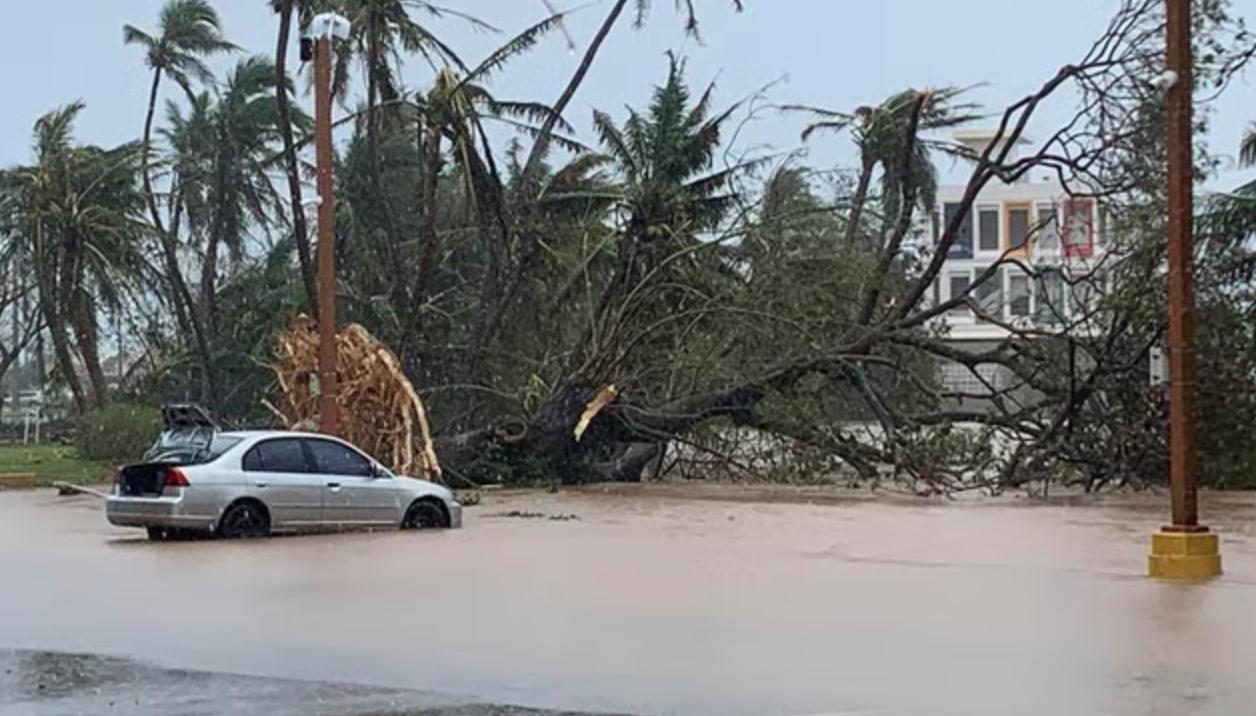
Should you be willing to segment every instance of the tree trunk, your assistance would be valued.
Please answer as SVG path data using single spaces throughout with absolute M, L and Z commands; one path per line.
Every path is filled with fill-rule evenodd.
M 38 305 L 43 314 L 53 346 L 56 362 L 71 392 L 76 411 L 81 414 L 85 411 L 87 406 L 86 397 L 75 367 L 65 329 L 65 323 L 60 311 L 61 302 L 56 289 L 56 279 L 50 273 L 55 270 L 54 263 L 47 255 L 42 224 L 37 224 L 36 229 L 35 272 L 39 298 Z M 41 371 L 41 381 L 47 372 Z
M 853 243 L 857 238 L 862 219 L 862 214 L 865 207 L 870 186 L 872 175 L 875 168 L 875 162 L 866 157 L 862 161 L 862 165 L 855 193 L 852 199 L 851 208 L 847 221 L 846 234 L 845 239 L 847 244 Z
M 92 296 L 84 288 L 80 287 L 71 295 L 70 318 L 75 334 L 75 339 L 84 363 L 92 390 L 92 396 L 95 407 L 102 408 L 108 401 L 108 391 L 107 380 L 100 361 L 98 346 L 98 333 Z
M 171 290 L 171 302 L 182 337 L 186 340 L 190 336 L 200 363 L 203 395 L 214 395 L 212 356 L 205 330 L 198 317 L 196 306 L 179 264 L 177 238 L 180 221 L 180 207 L 175 199 L 174 218 L 168 232 L 163 224 L 150 178 L 148 161 L 150 152 L 152 127 L 162 72 L 158 67 L 154 72 L 142 138 L 141 177 L 148 209 L 159 240 L 163 262 Z
M 418 274 L 413 299 L 416 324 L 421 326 L 422 308 L 427 299 L 433 281 L 439 250 L 439 237 L 437 229 L 437 204 L 439 177 L 443 167 L 443 159 L 441 153 L 441 136 L 439 127 L 433 126 L 429 128 L 427 153 L 422 188 L 422 205 L 424 214 L 421 233 L 422 249 Z
M 162 73 L 159 68 L 154 70 L 142 136 L 141 177 L 147 205 L 161 244 L 163 260 L 170 284 L 171 294 L 170 298 L 180 330 L 186 334 L 192 327 L 188 314 L 192 307 L 190 292 L 187 289 L 177 257 L 177 243 L 174 236 L 166 232 L 160 214 L 149 171 L 149 157 L 151 149 L 151 136 L 156 105 Z M 177 227 L 172 227 L 172 232 L 177 231 Z
M 540 127 L 533 146 L 520 176 L 526 178 L 536 169 L 547 150 L 559 116 L 563 113 L 585 79 L 602 45 L 624 10 L 628 0 L 617 0 L 586 51 L 580 64 L 557 101 L 553 106 L 553 112 Z
M 311 315 L 317 316 L 316 285 L 301 185 L 298 160 L 292 130 L 290 105 L 287 86 L 286 62 L 295 0 L 283 0 L 280 10 L 280 24 L 278 35 L 275 64 L 276 72 L 276 99 L 280 130 L 283 146 L 285 169 L 293 218 L 293 234 L 299 266 L 306 295 L 306 306 Z
M 593 382 L 577 379 L 560 386 L 542 405 L 521 434 L 513 435 L 490 429 L 436 438 L 434 444 L 441 466 L 450 474 L 464 473 L 475 466 L 494 444 L 508 445 L 545 465 L 557 483 L 580 484 L 595 482 L 638 482 L 665 447 L 671 435 L 680 435 L 710 420 L 725 419 L 737 425 L 758 425 L 755 407 L 766 395 L 765 389 L 756 385 L 742 385 L 676 400 L 655 409 L 641 410 L 613 403 L 593 420 L 578 443 L 575 439 L 574 430 L 589 402 L 600 389 Z

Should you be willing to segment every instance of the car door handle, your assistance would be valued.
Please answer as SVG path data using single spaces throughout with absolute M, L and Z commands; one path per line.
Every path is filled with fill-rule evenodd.
M 325 485 L 334 491 L 338 491 L 341 487 L 341 483 L 337 482 L 332 482 Z
M 255 486 L 259 488 L 266 488 L 270 485 L 269 484 L 268 482 L 260 481 L 256 481 Z

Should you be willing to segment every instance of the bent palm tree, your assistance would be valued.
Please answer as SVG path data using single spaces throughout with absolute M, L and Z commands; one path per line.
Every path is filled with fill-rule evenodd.
M 954 102 L 965 89 L 949 87 L 935 90 L 908 90 L 892 96 L 876 107 L 861 107 L 850 113 L 790 104 L 784 110 L 806 113 L 818 120 L 804 129 L 801 137 L 805 142 L 818 133 L 850 130 L 860 151 L 860 171 L 846 226 L 846 241 L 854 241 L 860 230 L 872 179 L 879 166 L 881 173 L 881 197 L 887 225 L 893 224 L 895 216 L 909 208 L 900 206 L 902 198 L 913 192 L 919 206 L 931 211 L 936 197 L 937 179 L 931 156 L 933 151 L 960 153 L 950 142 L 907 136 L 918 103 L 921 108 L 916 129 L 922 132 L 954 127 L 977 119 L 976 104 Z
M 130 24 L 123 27 L 124 43 L 138 45 L 145 49 L 145 61 L 153 73 L 141 143 L 141 177 L 150 217 L 157 232 L 176 318 L 184 335 L 191 333 L 207 373 L 210 359 L 207 339 L 204 328 L 197 319 L 190 292 L 179 264 L 177 239 L 173 231 L 168 232 L 161 217 L 150 174 L 149 162 L 154 115 L 162 78 L 168 76 L 175 81 L 189 98 L 193 97 L 192 80 L 207 84 L 214 79 L 204 61 L 205 57 L 238 48 L 223 38 L 219 16 L 208 0 L 169 0 L 161 10 L 158 33 L 154 36 Z M 206 384 L 203 391 L 212 393 L 212 388 Z
M 276 97 L 271 94 L 274 67 L 268 58 L 254 57 L 242 60 L 228 76 L 220 93 L 202 93 L 194 98 L 186 114 L 172 104 L 169 109 L 168 129 L 162 131 L 172 152 L 171 163 L 174 171 L 173 196 L 177 216 L 186 217 L 189 234 L 201 248 L 200 294 L 195 309 L 200 324 L 210 337 L 216 335 L 219 327 L 216 297 L 223 248 L 238 258 L 251 231 L 271 226 L 284 208 L 268 174 L 280 157 L 274 149 L 281 141 L 281 118 Z M 309 130 L 309 118 L 298 112 L 293 118 L 298 127 Z M 204 397 L 212 404 L 213 394 Z M 290 82 L 284 91 L 293 91 Z
M 58 367 L 80 411 L 87 406 L 87 396 L 76 370 L 72 352 L 78 352 L 90 381 L 92 402 L 99 407 L 107 401 L 107 384 L 99 359 L 97 321 L 99 301 L 117 311 L 128 284 L 145 266 L 138 247 L 146 228 L 140 220 L 144 203 L 136 182 L 140 153 L 138 145 L 130 144 L 111 149 L 75 144 L 72 136 L 74 122 L 84 105 L 75 103 L 43 116 L 35 125 L 35 163 L 8 171 L 4 177 L 6 203 L 3 218 L 7 234 L 25 244 L 25 250 L 32 256 L 40 306 L 52 340 Z M 73 345 L 66 328 L 74 332 Z

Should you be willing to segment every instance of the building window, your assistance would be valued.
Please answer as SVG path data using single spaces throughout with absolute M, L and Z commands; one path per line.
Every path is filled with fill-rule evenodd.
M 951 258 L 971 258 L 973 253 L 973 225 L 971 212 L 967 212 L 964 216 L 957 235 L 947 254 Z M 943 232 L 950 226 L 960 208 L 960 203 L 945 203 L 944 208 L 944 219 Z
M 1001 270 L 996 270 L 993 274 L 977 285 L 974 292 L 978 307 L 983 314 L 997 318 L 1002 318 L 1003 297 L 1002 274 Z M 974 281 L 980 280 L 981 276 L 987 271 L 989 267 L 979 267 L 974 269 Z
M 1008 209 L 1009 250 L 1020 250 L 1026 246 L 1029 234 L 1029 207 L 1017 207 Z
M 1035 322 L 1045 325 L 1061 325 L 1067 318 L 1067 304 L 1065 298 L 1065 282 L 1062 274 L 1056 270 L 1049 270 L 1043 272 L 1038 278 L 1038 298 Z
M 1098 230 L 1095 236 L 1095 244 L 1098 246 L 1104 246 L 1108 244 L 1110 240 L 1111 222 L 1110 212 L 1107 207 L 1101 205 L 1098 209 Z
M 949 289 L 948 300 L 952 300 L 966 295 L 971 283 L 971 278 L 968 272 L 961 273 L 951 273 L 949 276 Z M 951 309 L 951 313 L 967 313 L 968 310 L 966 305 L 961 305 Z
M 1032 294 L 1029 276 L 1022 274 L 1012 274 L 1009 278 L 1009 306 L 1010 314 L 1015 317 L 1026 317 L 1031 314 L 1032 306 Z
M 1070 198 L 1065 203 L 1065 220 L 1064 233 L 1066 254 L 1070 256 L 1089 256 L 1093 254 L 1094 239 L 1093 213 L 1094 201 L 1088 198 Z
M 1036 242 L 1039 249 L 1048 252 L 1056 252 L 1059 248 L 1059 229 L 1056 208 L 1049 204 L 1042 204 L 1037 207 L 1038 224 L 1036 232 Z
M 997 208 L 984 208 L 979 211 L 979 219 L 978 223 L 979 233 L 978 241 L 980 250 L 985 251 L 998 251 L 1000 247 L 1000 229 L 999 214 Z

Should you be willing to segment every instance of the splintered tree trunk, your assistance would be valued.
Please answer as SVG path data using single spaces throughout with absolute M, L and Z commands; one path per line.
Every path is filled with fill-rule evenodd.
M 638 482 L 666 447 L 669 436 L 683 434 L 708 421 L 722 419 L 741 425 L 755 424 L 753 409 L 766 394 L 760 386 L 737 386 L 724 390 L 682 398 L 649 411 L 632 411 L 632 419 L 626 419 L 622 406 L 610 405 L 593 420 L 579 441 L 574 437 L 575 428 L 589 403 L 600 390 L 593 382 L 573 379 L 558 389 L 540 408 L 520 435 L 504 435 L 490 429 L 436 438 L 434 445 L 440 463 L 449 472 L 462 473 L 474 466 L 494 444 L 507 444 L 544 464 L 557 483 L 580 484 L 599 482 Z

